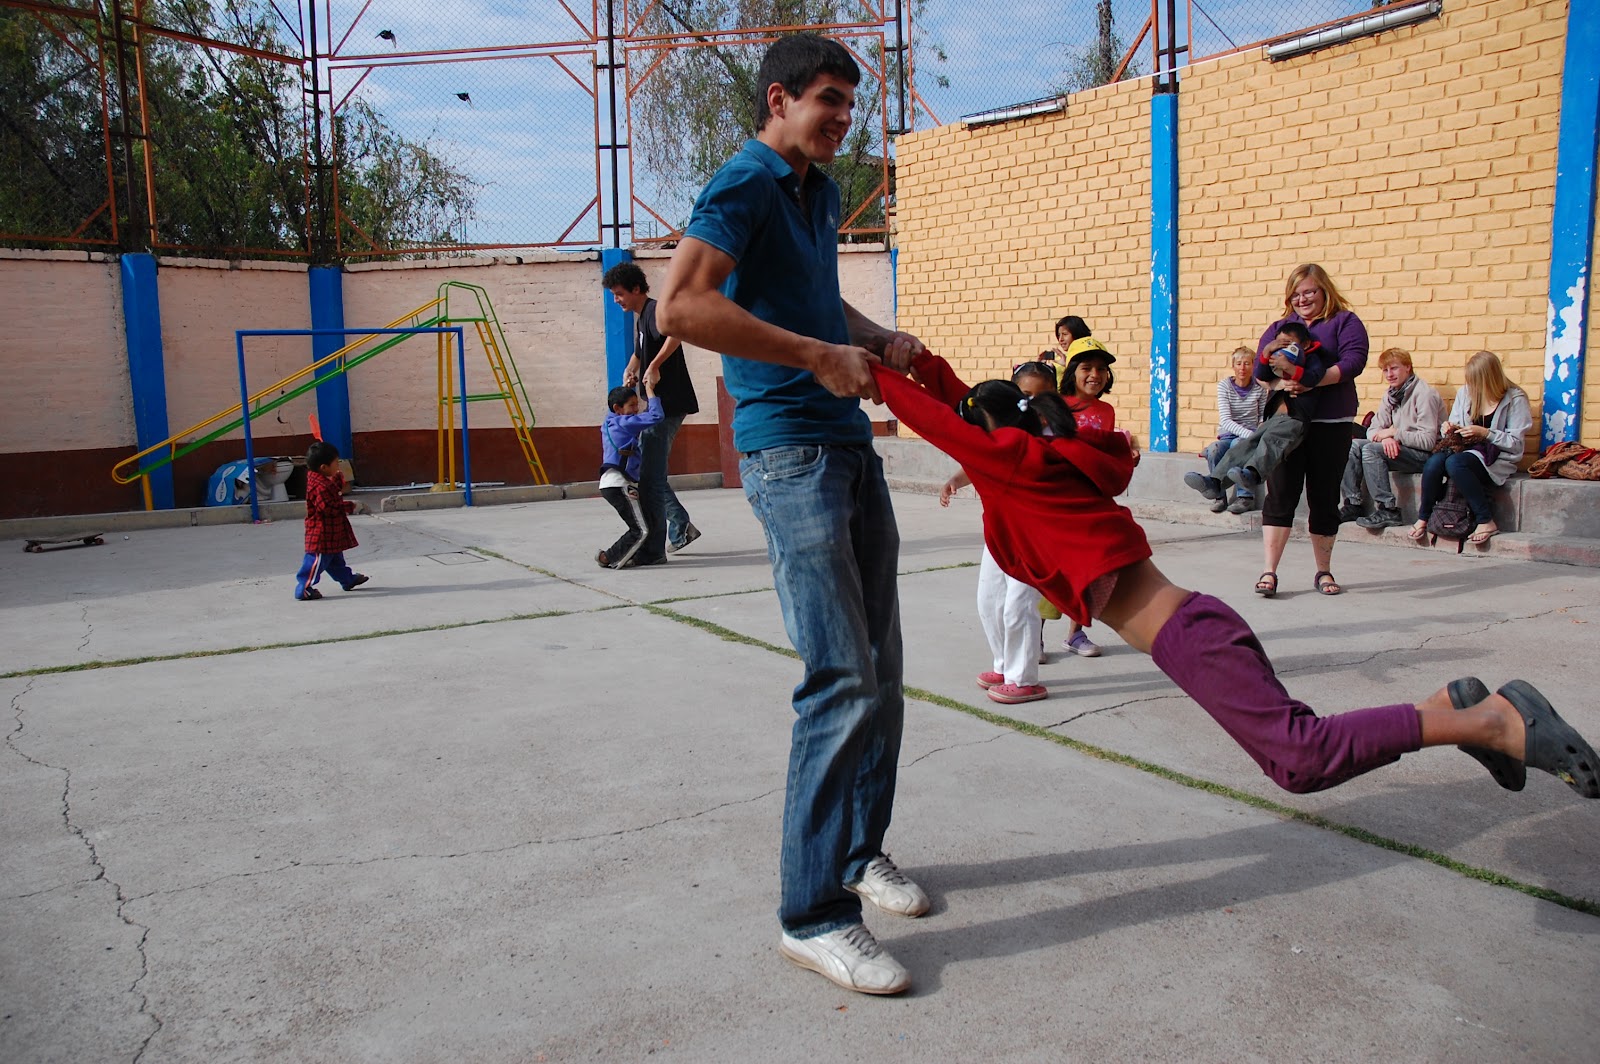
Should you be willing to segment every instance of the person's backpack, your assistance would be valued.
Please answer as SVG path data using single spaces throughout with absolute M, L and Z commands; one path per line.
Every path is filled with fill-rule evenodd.
M 1454 483 L 1450 482 L 1444 497 L 1436 503 L 1427 521 L 1426 530 L 1431 536 L 1433 545 L 1441 538 L 1457 540 L 1457 554 L 1462 553 L 1466 540 L 1476 529 L 1478 523 L 1467 502 Z

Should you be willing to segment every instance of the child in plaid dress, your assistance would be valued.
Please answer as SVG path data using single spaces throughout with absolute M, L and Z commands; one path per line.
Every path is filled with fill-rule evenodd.
M 365 506 L 342 499 L 344 480 L 338 469 L 339 452 L 332 444 L 319 440 L 313 443 L 307 453 L 305 540 L 305 555 L 297 576 L 295 598 L 302 601 L 319 599 L 323 596 L 314 586 L 326 570 L 347 592 L 369 581 L 367 576 L 353 571 L 345 562 L 343 552 L 358 545 L 348 515 L 355 512 L 365 512 Z

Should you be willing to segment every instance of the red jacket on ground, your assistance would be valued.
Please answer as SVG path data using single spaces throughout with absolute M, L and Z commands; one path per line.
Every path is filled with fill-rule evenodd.
M 924 352 L 913 363 L 922 385 L 875 363 L 872 368 L 884 400 L 899 420 L 960 463 L 983 502 L 984 541 L 1003 572 L 1035 589 L 1080 624 L 1091 621 L 1083 594 L 1097 578 L 1152 556 L 1146 536 L 1128 509 L 1115 503 L 1112 498 L 1126 489 L 1133 473 L 1133 458 L 1128 440 L 1121 432 L 1081 429 L 1071 438 L 1043 438 L 1016 428 L 1001 428 L 992 433 L 964 421 L 953 407 L 969 390 L 942 358 Z
M 326 554 L 343 552 L 359 545 L 347 515 L 354 512 L 356 503 L 342 499 L 343 477 L 328 478 L 315 470 L 307 469 L 306 482 L 305 553 Z

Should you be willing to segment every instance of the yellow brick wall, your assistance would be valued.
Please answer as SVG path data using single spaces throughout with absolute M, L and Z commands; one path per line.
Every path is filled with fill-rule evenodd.
M 1439 19 L 1275 64 L 1259 48 L 1191 67 L 1184 76 L 1179 105 L 1180 233 L 1178 448 L 1192 451 L 1214 435 L 1214 382 L 1226 373 L 1228 353 L 1282 315 L 1284 279 L 1300 262 L 1321 262 L 1369 328 L 1374 362 L 1359 380 L 1363 409 L 1372 409 L 1383 392 L 1375 355 L 1392 344 L 1412 351 L 1418 371 L 1450 398 L 1463 381 L 1464 359 L 1483 347 L 1499 353 L 1539 414 L 1566 5 L 1565 0 L 1453 0 Z M 1113 402 L 1120 420 L 1142 438 L 1149 432 L 1149 79 L 1074 94 L 1064 113 L 971 130 L 956 124 L 902 137 L 897 145 L 900 321 L 971 377 L 1000 374 L 1050 341 L 1050 325 L 1063 313 L 1081 313 L 1119 358 Z M 1583 437 L 1600 439 L 1600 372 L 1589 366 Z

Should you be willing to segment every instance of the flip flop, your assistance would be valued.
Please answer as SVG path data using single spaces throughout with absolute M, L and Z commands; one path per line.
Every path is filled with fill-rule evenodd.
M 1427 527 L 1425 522 L 1419 520 L 1406 532 L 1407 536 L 1416 543 L 1424 543 L 1428 536 Z
M 1474 545 L 1480 546 L 1487 545 L 1492 537 L 1499 533 L 1499 528 L 1492 529 L 1482 529 L 1471 534 L 1468 538 L 1468 542 Z
M 1507 699 L 1523 718 L 1526 728 L 1524 765 L 1551 773 L 1587 798 L 1600 798 L 1600 756 L 1576 731 L 1561 718 L 1538 690 L 1524 680 L 1514 680 L 1499 689 L 1499 694 Z
M 1511 791 L 1519 791 L 1524 788 L 1526 780 L 1526 765 L 1507 754 L 1481 747 L 1461 745 L 1457 748 L 1480 762 L 1500 786 Z M 1447 688 L 1451 702 L 1455 709 L 1462 710 L 1473 708 L 1490 697 L 1490 690 L 1476 677 L 1465 677 L 1451 682 Z

